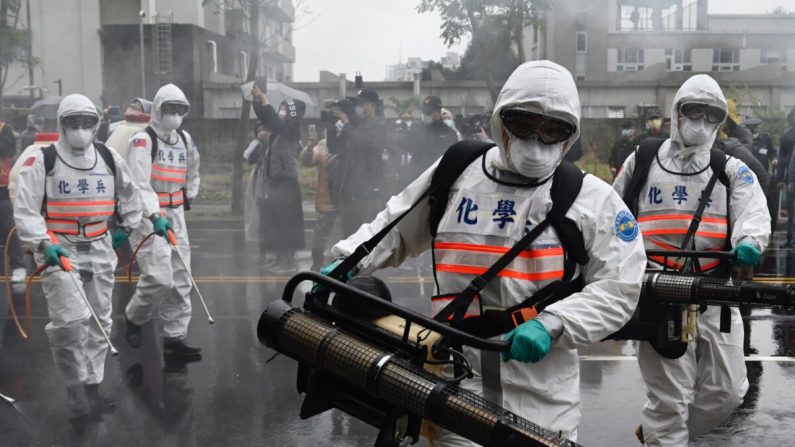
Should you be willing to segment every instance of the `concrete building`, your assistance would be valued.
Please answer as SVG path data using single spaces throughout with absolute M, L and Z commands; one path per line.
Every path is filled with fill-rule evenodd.
M 527 42 L 526 53 L 530 59 L 551 59 L 567 67 L 576 78 L 580 90 L 584 118 L 618 118 L 639 116 L 648 106 L 657 105 L 669 116 L 673 96 L 683 81 L 694 74 L 705 73 L 715 78 L 725 89 L 740 88 L 745 92 L 739 100 L 741 110 L 748 114 L 757 108 L 788 110 L 795 102 L 795 17 L 771 15 L 708 15 L 708 0 L 556 0 L 546 15 L 546 26 L 526 29 Z
M 391 65 L 387 68 L 387 73 L 385 81 L 413 81 L 415 74 L 419 74 L 433 61 L 424 61 L 418 57 L 409 57 L 406 63 L 401 62 L 397 64 Z M 454 70 L 461 66 L 460 54 L 456 52 L 447 52 L 445 56 L 441 57 L 439 62 L 444 69 Z
M 3 92 L 13 99 L 29 100 L 26 87 L 32 84 L 37 87 L 35 97 L 58 94 L 58 80 L 64 94 L 77 92 L 85 94 L 100 105 L 119 105 L 136 96 L 152 97 L 160 85 L 172 82 L 184 89 L 193 107 L 192 116 L 199 118 L 224 118 L 238 116 L 241 105 L 240 83 L 245 76 L 249 56 L 246 12 L 233 8 L 236 3 L 223 0 L 60 0 L 56 3 L 48 0 L 29 0 L 34 57 L 39 61 L 33 68 L 33 81 L 28 80 L 27 67 L 15 67 Z M 288 82 L 292 81 L 295 50 L 292 44 L 292 24 L 295 11 L 291 0 L 266 0 L 272 3 L 262 10 L 260 24 L 260 38 L 262 43 L 257 75 L 268 77 L 269 81 Z M 142 34 L 144 47 L 143 62 L 140 45 Z M 146 87 L 142 85 L 142 62 Z

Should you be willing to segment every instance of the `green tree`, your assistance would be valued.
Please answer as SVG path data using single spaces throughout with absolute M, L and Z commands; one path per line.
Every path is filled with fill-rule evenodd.
M 524 52 L 524 26 L 532 24 L 541 24 L 543 20 L 543 11 L 549 8 L 549 0 L 421 0 L 416 11 L 423 13 L 438 11 L 442 17 L 441 37 L 448 46 L 458 43 L 463 36 L 471 36 L 470 46 L 475 54 L 489 55 L 488 50 L 515 51 L 516 61 L 523 62 L 526 58 Z M 498 78 L 491 65 L 490 58 L 478 62 L 483 63 L 481 79 L 485 79 L 493 100 L 496 101 L 497 91 L 494 80 Z M 504 27 L 506 33 L 501 35 L 495 24 Z M 487 34 L 497 34 L 504 39 L 500 41 Z M 504 44 L 510 42 L 509 46 Z
M 2 115 L 4 90 L 7 82 L 11 67 L 18 63 L 33 63 L 29 55 L 29 34 L 27 30 L 23 29 L 19 29 L 23 10 L 21 0 L 0 0 L 0 115 Z
M 279 7 L 279 0 L 204 0 L 204 4 L 211 4 L 231 15 L 240 18 L 238 38 L 248 45 L 248 65 L 244 82 L 251 82 L 256 78 L 261 54 L 268 48 L 276 47 L 289 36 L 292 31 L 292 26 L 285 27 L 281 34 L 277 33 L 268 33 L 261 25 L 261 19 L 274 14 L 274 9 Z M 252 105 L 250 101 L 243 99 L 240 117 L 238 123 L 237 136 L 233 160 L 231 213 L 241 213 L 243 209 L 244 195 L 243 154 L 247 145 L 249 136 L 250 117 Z

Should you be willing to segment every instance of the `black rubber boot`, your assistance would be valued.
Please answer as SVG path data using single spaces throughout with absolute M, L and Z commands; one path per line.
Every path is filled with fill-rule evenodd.
M 129 320 L 125 318 L 126 326 L 125 338 L 130 346 L 137 349 L 141 346 L 142 340 L 142 333 L 141 326 L 135 324 Z
M 112 413 L 116 407 L 116 402 L 113 398 L 103 395 L 99 390 L 99 384 L 86 384 L 85 387 L 86 395 L 92 412 L 96 414 Z
M 183 340 L 178 340 L 174 341 L 164 341 L 164 357 L 173 357 L 173 358 L 188 362 L 201 360 L 201 348 L 188 346 Z

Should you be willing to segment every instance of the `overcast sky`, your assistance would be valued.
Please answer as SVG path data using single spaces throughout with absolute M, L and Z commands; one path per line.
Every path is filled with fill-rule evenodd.
M 296 49 L 296 62 L 294 66 L 294 80 L 299 81 L 317 81 L 319 70 L 328 70 L 335 73 L 347 73 L 350 80 L 356 71 L 361 71 L 366 80 L 381 81 L 386 75 L 387 66 L 410 57 L 438 60 L 448 51 L 464 52 L 466 41 L 448 50 L 439 36 L 441 20 L 436 13 L 418 14 L 415 9 L 420 0 L 293 0 L 297 8 L 294 41 Z M 795 3 L 791 0 L 711 0 L 709 13 L 763 13 L 781 5 L 795 10 Z

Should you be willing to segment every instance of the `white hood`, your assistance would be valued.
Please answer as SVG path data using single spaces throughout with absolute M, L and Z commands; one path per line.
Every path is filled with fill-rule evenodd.
M 180 88 L 173 84 L 168 84 L 161 87 L 157 92 L 153 100 L 154 110 L 152 111 L 150 123 L 159 133 L 170 133 L 163 130 L 160 124 L 162 117 L 162 113 L 161 108 L 164 102 L 169 102 L 183 104 L 187 106 L 190 105 L 184 93 Z
M 497 100 L 491 121 L 493 139 L 500 148 L 500 159 L 495 162 L 498 168 L 512 170 L 506 160 L 506 154 L 507 148 L 504 147 L 502 137 L 503 127 L 499 112 L 506 107 L 517 107 L 533 112 L 557 117 L 576 125 L 576 132 L 566 143 L 564 154 L 579 137 L 581 108 L 575 83 L 569 71 L 565 68 L 553 62 L 544 60 L 526 62 L 516 68 L 505 83 Z
M 56 146 L 66 153 L 72 152 L 72 148 L 66 140 L 66 136 L 61 122 L 64 117 L 75 115 L 91 115 L 97 117 L 98 121 L 92 130 L 94 137 L 99 127 L 99 113 L 96 107 L 90 99 L 83 95 L 77 94 L 72 94 L 63 98 L 59 106 L 57 114 L 57 129 L 59 136 Z
M 679 131 L 678 120 L 680 116 L 678 110 L 680 104 L 688 102 L 702 102 L 720 108 L 727 112 L 727 102 L 720 87 L 714 79 L 707 75 L 701 74 L 690 77 L 685 81 L 675 95 L 672 106 L 670 138 L 672 142 L 670 149 L 676 158 L 684 158 L 700 151 L 709 151 L 713 145 L 721 124 L 720 122 L 706 144 L 698 146 L 686 147 Z

